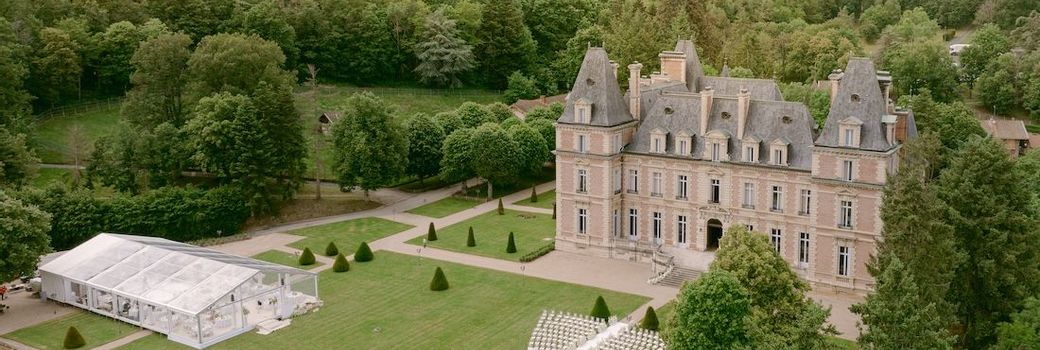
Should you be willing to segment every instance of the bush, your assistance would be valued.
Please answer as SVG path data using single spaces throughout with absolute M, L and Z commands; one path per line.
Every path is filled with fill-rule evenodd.
M 475 238 L 472 226 L 470 226 L 468 231 L 467 244 L 466 242 L 467 247 L 475 247 L 476 245 Z
M 533 186 L 532 188 L 530 202 L 535 203 L 538 201 L 538 195 L 537 197 L 536 187 Z
M 521 262 L 528 262 L 533 261 L 540 257 L 545 255 L 551 252 L 555 249 L 555 243 L 553 242 L 540 248 L 534 251 L 524 255 L 518 260 Z
M 366 242 L 362 242 L 354 255 L 354 260 L 357 262 L 365 262 L 372 261 L 374 257 L 373 253 L 369 247 Z
M 507 246 L 506 248 L 506 252 L 510 254 L 518 252 L 517 251 L 517 250 L 514 238 L 514 233 L 510 231 L 508 238 Z
M 943 41 L 949 41 L 956 37 L 957 31 L 954 29 L 948 29 L 943 32 Z
M 343 254 L 337 254 L 336 258 L 333 265 L 333 271 L 338 273 L 341 272 L 345 272 L 349 271 L 350 267 L 348 262 Z
M 70 326 L 68 329 L 64 339 L 63 346 L 66 349 L 73 349 L 80 348 L 86 345 L 85 340 L 76 327 Z
M 497 211 L 498 215 L 504 215 L 505 213 L 503 203 L 501 198 L 499 198 L 498 203 Z
M 432 221 L 429 225 L 427 237 L 427 241 L 431 242 L 433 241 L 437 241 L 437 236 L 435 227 Z
M 518 71 L 511 74 L 507 79 L 507 89 L 503 92 L 506 103 L 511 104 L 521 99 L 533 99 L 539 96 L 540 92 L 534 79 L 528 78 Z
M 557 210 L 555 202 L 553 205 L 552 214 L 552 218 L 554 221 L 557 217 L 556 216 L 556 212 Z
M 659 331 L 659 322 L 655 311 L 652 306 L 647 308 L 646 312 L 641 322 L 640 327 L 647 330 L 655 331 Z
M 596 300 L 593 308 L 590 314 L 593 317 L 600 318 L 605 320 L 610 318 L 611 314 L 607 305 L 603 297 L 599 295 Z
M 330 257 L 339 255 L 338 247 L 335 244 L 334 242 L 329 242 L 329 243 L 325 249 L 325 255 Z
M 440 267 L 437 267 L 433 278 L 430 283 L 429 287 L 431 291 L 441 291 L 449 289 L 449 284 L 447 280 L 445 275 Z
M 316 259 L 312 252 L 309 248 L 305 248 L 299 258 L 298 263 L 303 266 L 315 265 Z

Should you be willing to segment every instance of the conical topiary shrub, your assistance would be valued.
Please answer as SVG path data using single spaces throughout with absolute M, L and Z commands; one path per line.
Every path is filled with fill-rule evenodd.
M 366 242 L 362 242 L 354 255 L 354 260 L 357 262 L 367 262 L 373 260 L 374 257 L 372 252 Z
M 556 218 L 556 205 L 554 202 L 553 206 L 552 215 L 552 219 L 555 220 Z
M 435 227 L 432 221 L 429 225 L 427 237 L 427 241 L 432 242 L 432 241 L 436 241 L 438 239 L 437 236 Z
M 85 340 L 76 327 L 70 326 L 68 329 L 64 339 L 63 345 L 64 349 L 75 349 L 80 348 L 86 345 Z
M 605 320 L 610 318 L 611 314 L 607 305 L 603 297 L 599 295 L 596 300 L 593 308 L 590 314 L 593 317 L 600 318 Z
M 334 242 L 329 242 L 325 249 L 325 256 L 334 257 L 332 256 L 337 256 L 339 253 L 338 248 L 335 244 Z
M 430 283 L 429 287 L 431 291 L 441 291 L 449 289 L 449 284 L 447 280 L 445 275 L 440 267 L 437 267 L 433 278 Z
M 537 197 L 536 187 L 533 186 L 532 188 L 530 202 L 535 203 L 538 201 L 538 195 Z
M 497 210 L 498 215 L 504 215 L 505 212 L 504 209 L 503 203 L 501 198 L 499 198 Z
M 658 331 L 659 329 L 659 322 L 655 311 L 653 307 L 648 307 L 643 318 L 641 322 L 640 327 L 647 330 Z
M 515 243 L 514 236 L 513 232 L 510 232 L 508 238 L 507 246 L 506 248 L 506 252 L 511 254 L 517 252 L 516 244 Z
M 303 266 L 307 266 L 312 265 L 316 263 L 316 258 L 312 252 L 309 248 L 305 248 L 298 260 L 298 263 Z
M 472 226 L 470 226 L 468 231 L 467 244 L 466 242 L 467 247 L 475 247 L 476 245 L 475 238 Z
M 349 271 L 350 267 L 348 262 L 343 254 L 337 254 L 336 258 L 333 265 L 333 271 L 338 273 L 339 272 L 345 272 Z

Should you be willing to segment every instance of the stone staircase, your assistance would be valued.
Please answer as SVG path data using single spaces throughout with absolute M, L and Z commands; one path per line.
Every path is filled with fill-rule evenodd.
M 680 288 L 686 281 L 695 280 L 701 275 L 700 271 L 675 266 L 671 271 L 659 281 L 655 284 L 660 285 Z

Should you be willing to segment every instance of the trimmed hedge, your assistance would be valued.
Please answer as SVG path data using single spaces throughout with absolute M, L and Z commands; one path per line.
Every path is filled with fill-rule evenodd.
M 63 349 L 75 349 L 80 348 L 86 345 L 85 340 L 76 327 L 70 326 L 67 331 L 63 343 Z
M 535 260 L 555 250 L 555 242 L 553 242 L 540 248 L 539 249 L 524 255 L 520 257 L 519 262 L 530 262 Z
M 508 240 L 506 250 L 507 253 L 512 254 L 517 252 L 516 244 L 515 243 L 514 236 L 513 232 L 509 232 Z
M 429 287 L 431 291 L 441 291 L 449 289 L 449 284 L 441 268 L 437 267 L 433 278 L 430 283 Z
M 659 329 L 659 322 L 655 311 L 653 307 L 649 306 L 646 311 L 644 316 L 640 324 L 640 327 L 647 330 L 658 331 Z
M 430 222 L 427 235 L 427 241 L 431 242 L 433 241 L 437 241 L 437 237 L 436 230 L 434 224 Z
M 467 242 L 467 247 L 475 247 L 476 245 L 475 238 L 472 226 L 470 226 L 468 231 Z
M 299 258 L 298 263 L 303 266 L 307 266 L 315 264 L 316 260 L 315 256 L 309 248 L 305 248 Z
M 330 256 L 328 257 L 337 256 L 339 253 L 338 247 L 335 244 L 334 242 L 329 242 L 325 249 L 325 256 Z
M 338 273 L 341 272 L 345 272 L 349 271 L 350 267 L 349 263 L 346 259 L 344 255 L 340 253 L 336 258 L 333 265 L 333 271 Z
M 553 204 L 552 213 L 552 218 L 554 221 L 557 217 L 556 212 L 557 212 L 557 208 L 555 203 Z
M 502 200 L 500 197 L 498 201 L 497 211 L 498 215 L 504 215 L 505 213 L 505 212 Z
M 593 317 L 600 318 L 605 320 L 610 318 L 611 314 L 607 305 L 603 297 L 599 295 L 596 300 L 593 308 L 590 314 Z
M 359 246 L 354 256 L 354 260 L 357 262 L 365 262 L 372 261 L 374 257 L 373 253 L 367 244 L 367 242 L 362 242 Z
M 538 200 L 537 192 L 536 191 L 536 187 L 533 186 L 532 188 L 530 200 L 531 203 L 536 203 Z

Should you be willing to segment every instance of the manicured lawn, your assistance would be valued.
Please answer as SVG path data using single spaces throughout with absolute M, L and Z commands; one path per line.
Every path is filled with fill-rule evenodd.
M 70 127 L 77 124 L 82 126 L 87 145 L 91 148 L 97 138 L 113 132 L 119 127 L 121 105 L 117 103 L 111 103 L 83 113 L 51 117 L 38 123 L 32 136 L 31 142 L 35 147 L 36 155 L 45 163 L 68 163 L 68 132 Z
M 290 246 L 301 250 L 308 247 L 317 254 L 323 253 L 326 247 L 330 241 L 335 242 L 340 251 L 347 255 L 353 254 L 362 241 L 371 242 L 408 229 L 413 226 L 379 218 L 369 217 L 334 223 L 290 231 L 287 233 L 308 237 L 302 240 L 290 244 Z
M 524 199 L 516 202 L 513 204 L 547 209 L 552 209 L 555 203 L 556 195 L 554 189 L 546 192 L 540 193 L 538 195 L 538 202 L 532 202 L 530 197 Z
M 427 244 L 432 247 L 507 260 L 518 261 L 521 256 L 552 243 L 555 232 L 555 221 L 547 214 L 539 214 L 510 210 L 506 210 L 504 215 L 498 215 L 496 209 L 457 224 L 437 229 L 438 240 Z M 513 231 L 517 249 L 516 253 L 509 254 L 505 252 L 509 233 Z M 468 234 L 468 229 L 472 225 L 476 243 L 476 247 L 467 247 L 466 242 Z M 423 235 L 409 241 L 410 244 L 422 245 L 423 239 L 427 236 Z
M 299 257 L 291 253 L 278 250 L 268 250 L 268 251 L 252 256 L 252 258 L 277 264 L 303 269 L 305 270 L 315 268 L 324 264 L 320 261 L 315 260 L 315 264 L 306 266 L 298 264 Z M 318 251 L 311 251 L 316 255 L 320 255 L 324 253 L 324 250 Z
M 87 342 L 83 349 L 88 349 L 119 339 L 139 330 L 130 324 L 86 311 L 77 311 L 70 315 L 41 324 L 19 330 L 3 335 L 4 338 L 8 338 L 40 349 L 62 349 L 65 335 L 69 326 L 75 326 Z
M 481 202 L 471 199 L 452 197 L 449 197 L 406 211 L 413 214 L 436 218 L 442 218 L 461 211 L 472 208 L 482 203 Z
M 377 251 L 373 262 L 352 264 L 350 272 L 337 274 L 327 270 L 319 275 L 319 292 L 325 303 L 319 312 L 293 319 L 292 325 L 264 337 L 250 332 L 215 345 L 213 349 L 523 349 L 542 310 L 547 309 L 585 313 L 590 311 L 597 295 L 605 297 L 611 311 L 622 317 L 649 300 L 644 297 L 457 264 L 382 251 Z M 158 336 L 151 336 L 130 344 L 122 349 L 187 349 Z M 441 292 L 428 291 L 428 285 L 436 266 L 442 267 L 452 288 Z
M 555 180 L 555 169 L 550 167 L 544 167 L 540 173 L 534 176 L 522 179 L 519 182 L 511 184 L 494 184 L 493 189 L 493 198 L 499 198 L 523 190 L 530 191 L 531 186 Z M 468 197 L 483 199 L 487 197 L 487 185 L 485 181 L 478 183 L 470 183 L 464 195 Z

